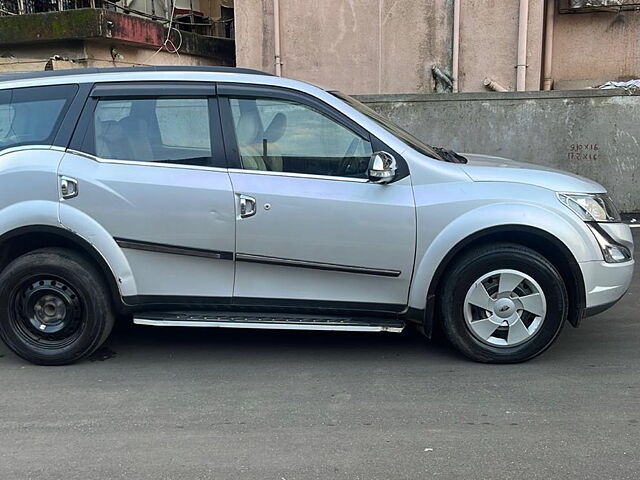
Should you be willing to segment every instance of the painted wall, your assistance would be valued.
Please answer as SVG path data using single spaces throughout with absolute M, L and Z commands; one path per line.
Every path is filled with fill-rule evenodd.
M 515 91 L 518 38 L 519 0 L 461 0 L 460 70 L 459 83 L 460 91 L 486 91 L 482 81 L 487 76 L 509 90 Z M 526 90 L 536 90 L 540 89 L 544 11 L 544 0 L 529 0 L 529 6 L 527 48 L 527 73 Z
M 554 32 L 554 46 L 553 75 L 556 80 L 556 88 L 566 86 L 583 87 L 599 85 L 609 80 L 627 80 L 633 78 L 640 78 L 640 12 L 627 11 L 619 13 L 604 13 L 565 15 L 557 15 Z
M 173 53 L 163 50 L 157 53 L 157 48 L 153 49 L 119 43 L 115 43 L 100 41 L 86 41 L 84 51 L 85 57 L 85 66 L 90 67 L 121 67 L 141 65 L 218 65 L 222 63 L 215 59 L 181 53 L 179 56 Z M 112 47 L 118 52 L 115 61 L 112 56 Z
M 450 63 L 451 0 L 327 0 L 320 2 L 289 0 L 280 0 L 283 75 L 355 93 L 404 92 L 430 92 L 433 88 L 431 68 L 435 63 L 448 71 Z M 237 65 L 274 72 L 273 0 L 244 0 L 235 4 Z
M 640 178 L 640 93 L 632 95 L 619 91 L 582 90 L 557 92 L 472 93 L 431 95 L 376 95 L 360 97 L 368 105 L 431 145 L 451 147 L 456 151 L 489 154 L 553 167 L 588 177 L 604 185 L 623 212 L 640 212 L 640 190 L 637 183 Z
M 451 69 L 453 0 L 324 0 L 318 3 L 307 0 L 280 0 L 283 75 L 337 88 L 350 93 L 431 93 L 434 85 L 430 69 L 434 63 L 449 73 Z M 555 15 L 553 75 L 557 88 L 566 89 L 595 85 L 607 80 L 640 76 L 640 12 Z M 486 91 L 482 81 L 488 76 L 509 90 L 515 90 L 520 0 L 461 0 L 460 74 L 459 83 L 461 92 Z M 237 65 L 274 72 L 274 39 L 273 0 L 244 0 L 235 3 Z M 540 90 L 542 82 L 543 45 L 545 26 L 545 0 L 529 0 L 527 66 L 526 90 Z
M 70 61 L 54 65 L 54 69 L 60 68 L 109 67 L 126 67 L 142 65 L 216 65 L 225 64 L 218 58 L 210 58 L 182 53 L 178 56 L 163 50 L 155 54 L 157 48 L 144 48 L 116 41 L 84 40 L 13 45 L 0 51 L 9 57 L 0 58 L 0 73 L 32 71 L 41 71 L 50 58 L 58 56 Z M 112 48 L 117 55 L 114 59 L 112 55 Z

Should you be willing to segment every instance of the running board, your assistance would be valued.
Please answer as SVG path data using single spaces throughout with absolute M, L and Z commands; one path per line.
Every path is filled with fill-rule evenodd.
M 140 325 L 171 327 L 208 327 L 258 329 L 293 330 L 341 331 L 362 332 L 388 332 L 399 333 L 403 331 L 405 324 L 402 320 L 391 319 L 368 318 L 312 315 L 276 314 L 209 312 L 148 312 L 146 313 L 137 313 L 134 318 L 134 323 Z

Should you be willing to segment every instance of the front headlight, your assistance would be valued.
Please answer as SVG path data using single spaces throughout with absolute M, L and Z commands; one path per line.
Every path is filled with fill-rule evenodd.
M 631 251 L 626 247 L 613 240 L 607 233 L 598 223 L 609 222 L 620 222 L 621 220 L 619 213 L 609 197 L 605 194 L 558 193 L 557 195 L 559 200 L 585 221 L 587 226 L 594 236 L 601 249 L 604 259 L 608 263 L 617 263 L 626 262 L 631 259 Z
M 596 222 L 621 222 L 620 215 L 610 198 L 605 194 L 590 194 L 558 193 L 557 195 L 559 200 L 573 211 L 585 221 Z

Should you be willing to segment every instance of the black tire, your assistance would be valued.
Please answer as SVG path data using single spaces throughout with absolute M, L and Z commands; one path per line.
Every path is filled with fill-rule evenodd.
M 89 355 L 102 345 L 109 335 L 113 326 L 115 317 L 108 289 L 100 272 L 80 254 L 70 250 L 59 248 L 49 248 L 30 252 L 12 261 L 0 274 L 0 337 L 11 350 L 23 359 L 39 365 L 62 365 L 69 364 Z
M 473 249 L 457 260 L 448 270 L 440 291 L 440 308 L 443 330 L 447 338 L 459 351 L 472 360 L 485 363 L 516 363 L 528 360 L 540 354 L 550 347 L 560 334 L 568 314 L 568 298 L 564 281 L 558 272 L 548 260 L 533 250 L 516 244 L 498 243 Z M 485 275 L 501 269 L 517 270 L 527 275 L 537 282 L 546 298 L 546 314 L 539 328 L 524 343 L 501 346 L 492 345 L 479 339 L 473 332 L 464 316 L 465 298 L 470 288 Z

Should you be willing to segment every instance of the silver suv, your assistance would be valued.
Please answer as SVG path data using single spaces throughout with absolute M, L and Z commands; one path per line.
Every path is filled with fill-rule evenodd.
M 474 361 L 502 363 L 526 361 L 544 351 L 555 341 L 566 321 L 577 327 L 583 317 L 603 311 L 622 297 L 630 283 L 634 263 L 632 237 L 602 186 L 578 176 L 494 157 L 460 154 L 425 144 L 347 95 L 245 69 L 160 67 L 56 72 L 7 76 L 0 83 L 0 336 L 11 350 L 34 364 L 68 364 L 92 353 L 107 339 L 116 317 L 127 317 L 141 325 L 386 332 L 399 332 L 411 324 L 429 338 L 437 323 L 454 346 Z

